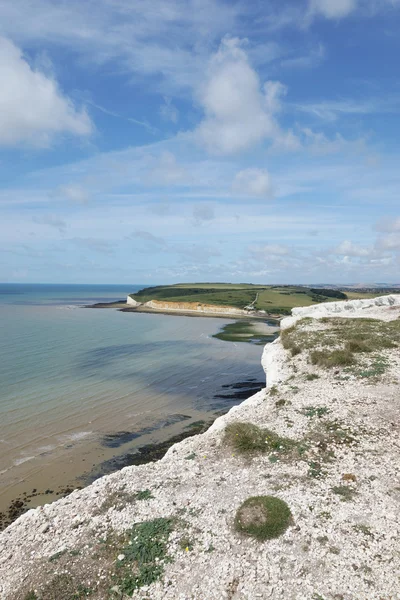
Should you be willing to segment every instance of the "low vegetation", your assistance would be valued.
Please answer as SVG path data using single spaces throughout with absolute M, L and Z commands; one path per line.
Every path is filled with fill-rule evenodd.
M 236 514 L 235 521 L 235 527 L 238 532 L 246 534 L 262 541 L 278 537 L 284 533 L 291 521 L 291 512 L 289 507 L 285 502 L 278 498 L 271 496 L 259 496 L 248 498 L 239 508 Z
M 336 289 L 310 288 L 299 286 L 267 286 L 247 284 L 228 284 L 203 283 L 199 284 L 180 284 L 168 286 L 159 286 L 145 288 L 136 293 L 131 295 L 136 301 L 143 303 L 153 300 L 158 300 L 172 302 L 193 302 L 241 308 L 251 305 L 258 310 L 263 310 L 270 314 L 290 314 L 291 309 L 296 306 L 308 306 L 312 304 L 321 302 L 347 299 L 346 294 Z
M 266 428 L 261 428 L 254 424 L 246 422 L 235 422 L 227 425 L 225 432 L 225 443 L 241 454 L 268 453 L 272 452 L 282 454 L 292 451 L 296 446 L 296 441 L 280 436 Z
M 306 318 L 301 320 L 295 325 L 285 330 L 281 334 L 282 345 L 294 356 L 300 352 L 307 355 L 308 361 L 315 366 L 329 369 L 334 368 L 343 368 L 352 374 L 361 378 L 370 377 L 378 377 L 386 371 L 389 365 L 387 360 L 380 352 L 398 347 L 400 343 L 400 319 L 388 322 L 373 319 L 329 318 L 321 318 L 317 324 L 310 328 L 311 318 Z M 310 380 L 315 378 L 315 374 L 308 374 L 305 379 Z
M 171 560 L 167 550 L 167 544 L 168 538 L 173 528 L 173 520 L 165 518 L 160 518 L 136 524 L 128 532 L 126 545 L 121 550 L 116 562 L 116 573 L 114 577 L 114 585 L 112 589 L 117 595 L 126 594 L 131 595 L 136 589 L 154 582 L 163 574 L 165 563 Z

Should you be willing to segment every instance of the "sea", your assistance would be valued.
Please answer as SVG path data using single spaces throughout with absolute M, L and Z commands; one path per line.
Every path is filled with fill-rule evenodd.
M 123 457 L 144 445 L 157 443 L 178 434 L 198 421 L 214 418 L 242 400 L 247 390 L 249 395 L 264 384 L 265 376 L 260 364 L 262 347 L 246 343 L 225 342 L 211 337 L 229 321 L 223 319 L 122 312 L 115 309 L 90 309 L 86 305 L 124 300 L 128 294 L 140 290 L 144 285 L 82 285 L 0 284 L 0 512 L 6 512 L 16 499 L 22 499 L 28 508 L 53 500 L 62 494 L 63 487 L 81 487 L 109 470 L 112 464 L 124 464 Z

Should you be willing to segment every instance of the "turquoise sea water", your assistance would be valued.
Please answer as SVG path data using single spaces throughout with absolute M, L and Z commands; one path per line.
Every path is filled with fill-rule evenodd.
M 229 385 L 249 379 L 263 381 L 264 375 L 260 365 L 261 350 L 259 346 L 223 342 L 212 337 L 227 320 L 146 314 L 123 313 L 113 309 L 85 309 L 82 305 L 117 300 L 144 286 L 22 285 L 0 284 L 0 507 L 25 485 L 37 488 L 38 479 L 43 486 L 49 487 L 54 479 L 78 475 L 101 458 L 109 458 L 110 454 L 102 445 L 101 440 L 106 435 L 122 431 L 138 431 L 148 428 L 154 432 L 130 442 L 131 446 L 157 439 L 160 423 L 166 425 L 171 415 L 183 415 L 194 420 L 238 402 L 234 399 L 217 397 L 229 395 Z M 160 428 L 168 434 L 168 427 Z

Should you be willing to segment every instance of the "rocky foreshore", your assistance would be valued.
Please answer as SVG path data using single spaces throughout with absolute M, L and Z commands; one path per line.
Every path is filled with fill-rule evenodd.
M 387 296 L 379 299 L 326 304 L 292 311 L 294 316 L 282 321 L 282 336 L 264 349 L 263 364 L 267 374 L 267 387 L 216 420 L 206 433 L 185 440 L 171 448 L 160 462 L 120 470 L 54 503 L 26 513 L 0 534 L 0 599 L 5 600 L 41 600 L 129 598 L 140 600 L 255 600 L 400 600 L 400 546 L 399 542 L 400 468 L 399 460 L 400 296 Z M 281 536 L 263 542 L 237 532 L 234 517 L 243 500 L 259 496 L 274 496 L 286 502 L 292 515 L 289 526 Z M 251 424 L 252 438 L 227 439 L 226 430 L 233 423 Z

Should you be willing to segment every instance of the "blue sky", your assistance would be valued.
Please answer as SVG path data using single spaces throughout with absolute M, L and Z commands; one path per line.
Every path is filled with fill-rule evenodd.
M 400 253 L 399 148 L 400 76 L 400 0 L 258 0 L 233 2 L 209 0 L 0 0 L 0 282 L 165 283 L 184 281 L 224 281 L 268 283 L 342 283 L 399 282 Z

